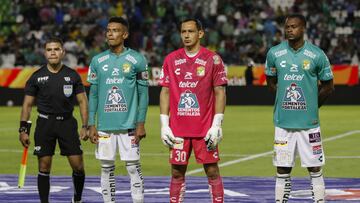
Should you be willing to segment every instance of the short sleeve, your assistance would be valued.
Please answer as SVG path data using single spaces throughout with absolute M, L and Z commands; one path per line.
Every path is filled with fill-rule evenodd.
M 169 68 L 168 63 L 169 59 L 168 58 L 170 57 L 166 57 L 163 64 L 160 75 L 159 81 L 159 85 L 165 87 L 169 87 L 170 80 L 169 79 Z
M 212 57 L 213 65 L 213 86 L 218 86 L 227 85 L 227 76 L 224 63 L 219 55 L 215 55 Z M 197 71 L 199 71 L 198 69 Z
M 25 95 L 34 96 L 36 96 L 38 92 L 39 88 L 38 88 L 34 74 L 32 75 L 31 76 L 26 83 L 26 85 L 24 91 L 25 91 Z
M 272 52 L 271 51 L 270 49 L 267 54 L 265 65 L 265 75 L 270 76 L 276 76 L 277 74 L 276 72 L 275 59 Z
M 80 75 L 76 72 L 74 72 L 74 80 L 75 78 L 74 85 L 75 92 L 76 94 L 83 93 L 85 91 Z
M 90 64 L 88 72 L 87 81 L 91 84 L 96 84 L 98 83 L 97 78 L 97 67 L 96 60 L 93 59 L 95 58 L 93 58 Z
M 322 50 L 321 53 L 317 59 L 317 73 L 319 80 L 323 81 L 327 81 L 333 79 L 333 75 L 330 63 L 328 58 Z

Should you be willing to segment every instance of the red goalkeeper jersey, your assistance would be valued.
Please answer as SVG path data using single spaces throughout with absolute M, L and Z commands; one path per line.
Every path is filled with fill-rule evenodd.
M 186 54 L 184 48 L 182 48 L 172 52 L 165 58 L 162 70 L 159 84 L 164 87 L 169 87 L 170 105 L 170 126 L 175 136 L 182 137 L 204 137 L 211 126 L 215 110 L 215 100 L 214 87 L 225 85 L 227 84 L 227 80 L 225 68 L 222 60 L 219 55 L 203 47 L 201 47 L 197 55 L 190 57 Z

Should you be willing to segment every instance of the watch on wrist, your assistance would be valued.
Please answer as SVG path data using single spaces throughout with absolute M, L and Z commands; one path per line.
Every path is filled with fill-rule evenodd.
M 25 133 L 30 134 L 31 125 L 31 121 L 20 121 L 20 126 L 18 132 L 21 133 Z
M 27 127 L 23 126 L 19 128 L 18 132 L 21 133 L 27 133 Z
M 82 125 L 82 128 L 84 128 L 88 129 L 90 127 L 87 125 Z

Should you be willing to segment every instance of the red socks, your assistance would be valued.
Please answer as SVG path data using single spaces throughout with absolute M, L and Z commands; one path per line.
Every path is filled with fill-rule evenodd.
M 182 178 L 177 179 L 173 178 L 171 179 L 170 188 L 170 203 L 179 203 L 183 202 L 184 198 L 185 188 L 186 190 L 185 184 L 185 180 L 186 179 Z
M 186 187 L 185 186 L 185 180 L 184 178 L 176 179 L 172 178 L 171 180 L 170 187 L 170 203 L 179 203 L 183 202 Z M 223 184 L 222 179 L 219 175 L 218 178 L 214 179 L 215 180 L 208 179 L 209 187 L 211 198 L 213 203 L 223 203 L 224 201 L 224 188 Z
M 224 201 L 224 188 L 221 176 L 218 176 L 215 180 L 208 179 L 209 187 L 211 198 L 213 203 L 223 203 Z

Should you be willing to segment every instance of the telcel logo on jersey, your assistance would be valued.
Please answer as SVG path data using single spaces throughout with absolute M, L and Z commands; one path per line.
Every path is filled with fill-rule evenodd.
M 198 81 L 194 82 L 187 81 L 185 82 L 181 81 L 179 84 L 179 87 L 182 88 L 196 88 L 198 83 Z
M 295 74 L 285 74 L 284 79 L 286 81 L 302 81 L 304 77 L 304 74 L 299 75 Z

